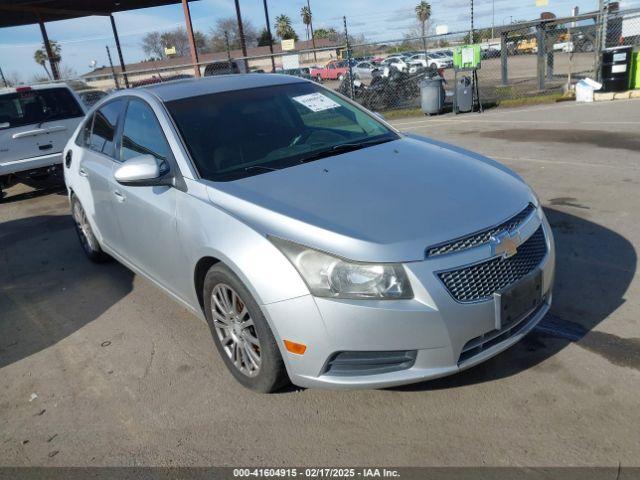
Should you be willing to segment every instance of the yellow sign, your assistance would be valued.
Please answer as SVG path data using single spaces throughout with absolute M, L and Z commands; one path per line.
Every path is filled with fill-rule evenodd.
M 282 40 L 281 45 L 282 50 L 285 51 L 294 50 L 295 48 L 295 40 L 293 39 L 289 39 L 287 40 Z
M 176 48 L 174 47 L 165 47 L 164 51 L 166 55 L 175 55 L 176 53 Z
M 549 2 L 549 0 L 536 0 L 536 6 L 539 7 L 548 6 Z

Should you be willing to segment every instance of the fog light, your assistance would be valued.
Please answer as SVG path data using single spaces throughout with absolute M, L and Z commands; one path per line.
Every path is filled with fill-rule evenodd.
M 306 345 L 287 340 L 284 340 L 284 344 L 288 352 L 296 354 L 298 355 L 302 355 L 305 353 L 306 349 Z

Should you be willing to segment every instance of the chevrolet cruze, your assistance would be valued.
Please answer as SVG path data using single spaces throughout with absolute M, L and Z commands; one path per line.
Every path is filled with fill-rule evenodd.
M 120 92 L 108 97 L 90 111 L 64 150 L 65 177 L 80 243 L 91 260 L 115 259 L 151 281 L 206 322 L 225 365 L 241 384 L 261 392 L 275 391 L 290 381 L 299 386 L 344 388 L 385 387 L 446 376 L 480 363 L 508 348 L 530 331 L 549 309 L 554 275 L 554 245 L 551 230 L 535 194 L 519 176 L 494 161 L 465 150 L 422 137 L 404 134 L 349 100 L 314 83 L 287 76 L 253 74 L 180 81 Z

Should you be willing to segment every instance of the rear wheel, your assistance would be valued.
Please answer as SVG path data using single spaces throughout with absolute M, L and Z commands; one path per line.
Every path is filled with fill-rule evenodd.
M 78 199 L 74 195 L 71 200 L 71 204 L 72 216 L 74 220 L 76 231 L 82 247 L 85 253 L 90 260 L 97 263 L 101 263 L 110 260 L 110 257 L 101 248 L 98 241 L 93 232 L 84 209 Z
M 216 264 L 208 272 L 205 278 L 203 290 L 205 313 L 215 344 L 226 366 L 238 382 L 250 389 L 264 393 L 276 391 L 289 383 L 287 373 L 275 339 L 259 306 L 247 289 L 233 272 L 222 264 Z

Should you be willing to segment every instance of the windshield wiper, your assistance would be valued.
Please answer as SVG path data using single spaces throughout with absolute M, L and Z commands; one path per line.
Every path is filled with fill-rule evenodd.
M 394 140 L 393 138 L 382 138 L 384 139 L 379 139 L 367 141 L 350 143 L 344 143 L 336 145 L 326 150 L 322 150 L 313 154 L 300 159 L 300 163 L 307 163 L 307 162 L 336 155 L 340 153 L 344 153 L 388 142 Z
M 279 170 L 278 168 L 274 168 L 261 165 L 252 165 L 254 166 L 249 166 L 244 169 L 245 171 L 249 171 L 254 169 L 258 169 L 268 171 L 275 171 Z

